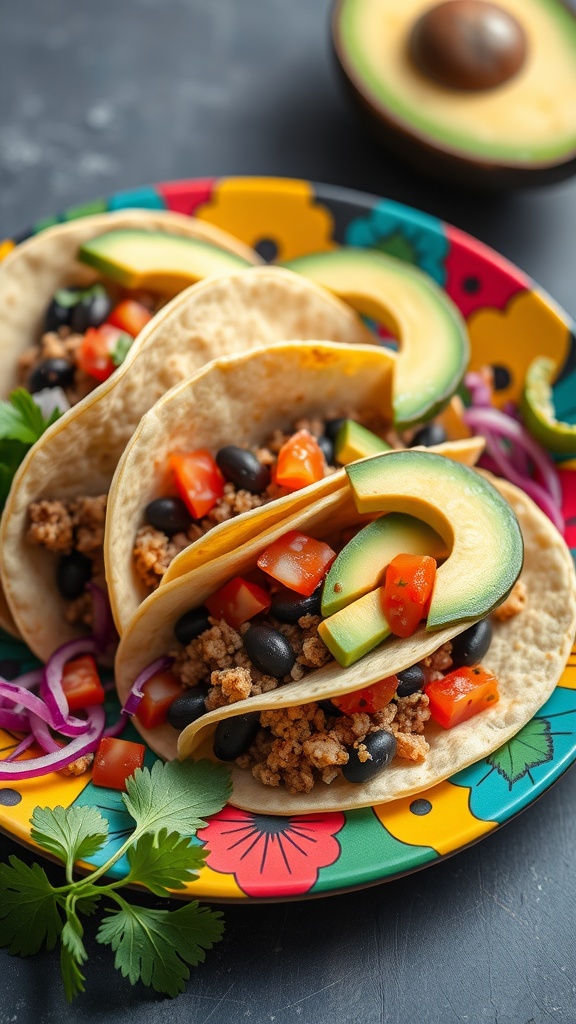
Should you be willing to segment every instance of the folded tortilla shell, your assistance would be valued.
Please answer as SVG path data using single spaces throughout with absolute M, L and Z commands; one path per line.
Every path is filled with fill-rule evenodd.
M 120 457 L 141 418 L 167 390 L 187 378 L 213 358 L 283 341 L 287 338 L 323 339 L 350 344 L 371 344 L 372 337 L 349 307 L 301 277 L 283 269 L 265 266 L 202 281 L 177 296 L 144 328 L 119 369 L 104 383 L 55 423 L 28 455 L 17 473 L 2 519 L 0 551 L 5 592 L 17 626 L 34 653 L 45 661 L 56 647 L 77 635 L 80 630 L 64 621 L 65 604 L 55 585 L 55 560 L 53 554 L 26 542 L 27 512 L 30 502 L 44 498 L 64 499 L 107 492 Z

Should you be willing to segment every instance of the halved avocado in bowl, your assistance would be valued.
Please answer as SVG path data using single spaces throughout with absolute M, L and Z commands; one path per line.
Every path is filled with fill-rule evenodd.
M 374 135 L 388 148 L 426 172 L 478 187 L 509 188 L 535 185 L 563 179 L 576 172 L 576 16 L 562 0 L 451 0 L 435 4 L 428 0 L 336 0 L 332 24 L 333 46 L 347 86 Z

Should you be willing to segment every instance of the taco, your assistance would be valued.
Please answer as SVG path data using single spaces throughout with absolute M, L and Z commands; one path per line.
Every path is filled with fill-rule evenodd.
M 215 357 L 292 338 L 311 339 L 321 338 L 349 344 L 370 343 L 371 336 L 354 312 L 327 293 L 290 272 L 270 267 L 257 268 L 201 282 L 172 300 L 142 332 L 115 373 L 50 428 L 28 455 L 16 477 L 3 515 L 0 554 L 5 592 L 16 624 L 35 653 L 45 660 L 56 647 L 91 625 L 90 593 L 84 593 L 84 584 L 93 577 L 92 564 L 101 562 L 106 496 L 120 456 L 140 420 L 162 395 Z M 68 577 L 65 588 L 57 585 L 58 553 L 73 556 L 75 550 L 82 558 L 71 559 L 73 581 L 81 580 L 80 597 L 71 611 L 63 591 L 71 596 Z M 45 544 L 29 544 L 30 506 L 37 504 L 36 535 Z
M 138 692 L 145 693 L 133 721 L 153 749 L 164 758 L 214 756 L 235 757 L 233 804 L 257 812 L 288 814 L 359 807 L 407 796 L 429 787 L 484 756 L 514 735 L 549 697 L 566 663 L 576 624 L 576 588 L 572 558 L 558 532 L 525 494 L 504 482 L 459 466 L 468 487 L 490 494 L 503 531 L 493 550 L 508 566 L 487 599 L 460 609 L 463 618 L 427 632 L 422 626 L 407 639 L 372 633 L 377 644 L 344 668 L 321 645 L 327 634 L 318 629 L 318 592 L 294 599 L 256 568 L 266 552 L 295 532 L 338 549 L 354 530 L 384 531 L 402 525 L 401 545 L 406 543 L 409 512 L 391 513 L 376 517 L 358 512 L 346 485 L 270 528 L 247 544 L 165 585 L 144 602 L 121 640 L 116 662 L 116 681 L 121 701 L 133 709 Z M 482 684 L 472 697 L 487 708 L 449 729 L 430 719 L 430 683 L 441 691 L 463 667 Z M 277 632 L 297 655 L 280 683 L 262 663 L 257 644 L 276 644 Z M 371 743 L 382 741 L 397 754 L 382 771 L 364 778 L 362 764 L 372 760 Z M 471 542 L 468 575 L 480 590 L 487 558 L 483 546 L 472 556 L 477 539 Z M 383 570 L 369 550 L 361 562 L 369 587 L 379 587 Z M 451 551 L 439 574 L 455 555 L 457 543 L 442 528 Z M 440 541 L 429 530 L 425 541 L 442 557 Z M 353 783 L 342 774 L 349 761 L 360 777 Z M 376 457 L 385 459 L 422 457 L 409 451 Z M 390 547 L 379 553 L 380 563 L 394 553 Z M 293 604 L 303 614 L 294 622 Z M 362 600 L 370 605 L 372 590 Z M 161 724 L 169 705 L 169 721 Z M 443 513 L 434 521 L 441 528 Z
M 198 273 L 210 273 L 214 257 L 220 267 L 238 268 L 260 262 L 256 254 L 226 232 L 198 220 L 175 213 L 134 209 L 85 217 L 52 227 L 18 245 L 0 265 L 0 305 L 3 311 L 0 352 L 0 399 L 5 399 L 18 386 L 32 392 L 46 422 L 79 402 L 112 373 L 125 355 L 134 337 L 174 292 L 165 280 L 145 289 L 129 289 L 90 266 L 82 257 L 82 246 L 98 238 L 141 240 L 145 232 L 145 239 L 161 249 L 167 240 L 180 238 L 197 242 Z M 4 479 L 21 450 L 20 437 L 8 443 L 10 451 L 0 457 L 3 467 L 1 505 L 10 482 Z M 4 598 L 0 592 L 0 625 L 14 632 L 15 625 Z M 14 437 L 3 432 L 2 437 Z
M 379 451 L 401 443 L 392 428 L 391 387 L 395 356 L 388 350 L 374 346 L 346 346 L 325 342 L 290 342 L 214 361 L 166 394 L 141 421 L 119 463 L 109 495 L 105 550 L 106 578 L 115 621 L 121 634 L 142 600 L 163 581 L 190 571 L 195 565 L 246 542 L 263 529 L 310 502 L 316 494 L 326 494 L 342 485 L 342 474 L 334 470 L 348 454 L 347 437 L 355 430 Z M 484 445 L 478 437 L 455 446 L 454 453 L 475 463 Z

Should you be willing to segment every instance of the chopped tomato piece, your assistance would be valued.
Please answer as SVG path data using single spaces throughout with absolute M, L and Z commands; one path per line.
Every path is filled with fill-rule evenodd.
M 95 755 L 92 773 L 92 780 L 95 785 L 111 789 L 126 790 L 126 779 L 138 768 L 143 766 L 146 749 L 143 744 L 111 737 L 105 737 L 101 740 Z
M 392 675 L 364 688 L 345 695 L 331 698 L 332 703 L 345 715 L 350 715 L 361 712 L 371 714 L 382 709 L 390 703 L 398 687 L 398 680 L 396 675 Z
M 224 492 L 224 478 L 214 459 L 209 451 L 201 449 L 190 452 L 179 454 L 172 454 L 169 458 L 169 464 L 174 474 L 176 486 L 180 495 L 194 518 L 200 519 L 212 509 Z
M 496 704 L 499 699 L 498 683 L 496 677 L 478 665 L 471 667 L 465 667 L 457 669 L 440 679 L 432 681 L 425 686 L 425 693 L 429 698 L 431 717 L 445 728 L 450 728 L 467 720 L 487 708 Z
M 392 631 L 396 635 L 404 638 L 413 635 L 419 623 L 428 613 L 435 580 L 436 568 L 435 558 L 425 555 L 400 554 L 392 560 L 386 570 L 384 587 L 382 589 L 382 607 Z
M 94 658 L 90 654 L 70 661 L 65 664 L 63 672 L 62 687 L 67 700 L 70 711 L 74 712 L 90 706 L 104 703 L 105 694 Z
M 105 323 L 95 328 L 88 328 L 80 345 L 77 352 L 77 359 L 79 367 L 88 375 L 101 382 L 106 381 L 122 361 L 132 340 L 129 335 L 118 327 Z
M 324 455 L 316 439 L 307 430 L 300 430 L 287 440 L 278 453 L 275 475 L 276 484 L 291 490 L 296 490 L 323 479 L 326 465 Z
M 204 602 L 213 618 L 223 619 L 231 626 L 235 628 L 261 612 L 266 612 L 271 606 L 271 597 L 263 588 L 240 577 L 235 577 Z
M 108 317 L 106 322 L 126 332 L 135 338 L 151 319 L 153 315 L 151 311 L 141 303 L 133 299 L 126 299 L 117 304 Z
M 289 531 L 263 551 L 257 562 L 260 568 L 290 589 L 307 596 L 311 595 L 325 576 L 336 555 L 329 545 L 297 531 Z
M 164 723 L 171 703 L 182 693 L 182 685 L 170 671 L 165 671 L 157 674 L 149 679 L 142 688 L 143 696 L 138 706 L 136 713 L 139 722 L 146 728 L 153 728 Z

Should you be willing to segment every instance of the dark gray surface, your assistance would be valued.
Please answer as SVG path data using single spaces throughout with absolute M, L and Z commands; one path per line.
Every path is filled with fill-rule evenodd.
M 330 56 L 327 0 L 27 0 L 0 2 L 0 235 L 10 233 L 67 206 L 114 191 L 162 179 L 231 174 L 299 176 L 370 191 L 420 207 L 474 233 L 521 265 L 575 317 L 576 182 L 508 197 L 479 197 L 431 184 L 382 155 L 363 134 L 340 93 Z M 87 991 L 70 1010 L 62 998 L 55 952 L 23 962 L 1 951 L 0 1024 L 55 1024 L 62 1021 L 220 1024 L 311 1021 L 321 1024 L 344 1020 L 366 1024 L 450 1023 L 533 1024 L 576 1021 L 575 908 L 576 772 L 572 771 L 523 816 L 471 849 L 424 872 L 374 889 L 313 902 L 226 909 L 227 936 L 194 974 L 186 993 L 175 1001 L 160 999 L 141 987 L 133 988 L 113 970 L 108 953 L 96 945 L 90 928 Z M 20 850 L 9 840 L 0 839 L 0 860 Z

